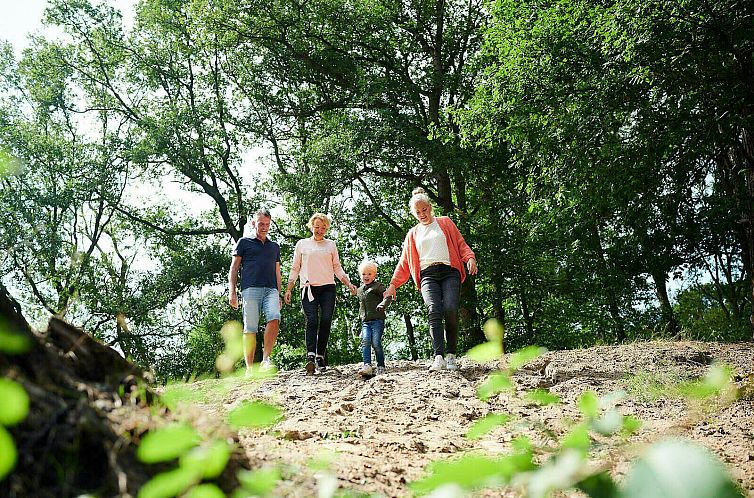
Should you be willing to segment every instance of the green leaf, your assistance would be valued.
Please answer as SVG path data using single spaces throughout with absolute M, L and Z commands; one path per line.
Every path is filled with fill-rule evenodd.
M 544 465 L 534 472 L 529 481 L 529 496 L 535 498 L 543 498 L 548 495 L 553 491 L 567 489 L 571 487 L 578 481 L 578 477 L 583 471 L 589 462 L 581 452 L 573 450 L 566 450 L 555 456 Z
M 501 471 L 500 459 L 477 455 L 470 455 L 456 459 L 435 461 L 428 466 L 430 476 L 410 484 L 411 489 L 420 494 L 428 493 L 445 484 L 453 484 L 465 489 L 470 489 L 488 486 L 500 486 L 505 484 Z
M 480 399 L 485 400 L 502 391 L 513 390 L 513 385 L 508 375 L 500 371 L 494 372 L 477 388 L 477 394 Z
M 0 426 L 0 482 L 12 471 L 15 466 L 17 458 L 17 452 L 15 444 L 11 435 L 3 426 Z
M 190 427 L 183 424 L 175 424 L 152 431 L 146 434 L 138 448 L 137 453 L 139 460 L 145 463 L 154 463 L 168 461 L 176 458 L 184 454 L 190 449 L 196 446 L 200 441 L 199 435 Z
M 578 407 L 581 412 L 585 417 L 590 418 L 594 418 L 598 415 L 599 411 L 599 406 L 600 402 L 598 396 L 592 391 L 584 391 L 580 396 L 578 400 Z
M 239 471 L 237 476 L 240 483 L 244 490 L 259 496 L 270 495 L 281 479 L 281 472 L 277 467 L 265 468 L 252 471 L 244 470 Z
M 504 337 L 504 327 L 500 321 L 494 318 L 491 318 L 484 323 L 483 330 L 485 335 L 488 341 L 502 344 Z
M 180 494 L 201 480 L 201 475 L 193 470 L 185 468 L 178 468 L 155 475 L 152 479 L 142 486 L 138 493 L 138 498 L 171 498 Z
M 534 389 L 534 390 L 527 392 L 524 397 L 526 399 L 542 406 L 559 403 L 561 401 L 560 397 L 552 393 L 545 389 Z
M 217 485 L 209 483 L 205 483 L 196 486 L 190 489 L 184 496 L 184 498 L 226 498 L 225 494 Z
M 233 428 L 248 427 L 256 428 L 269 426 L 274 424 L 282 418 L 282 411 L 278 408 L 262 402 L 256 401 L 252 401 L 243 403 L 228 414 L 229 423 Z
M 213 479 L 221 475 L 227 464 L 230 458 L 231 452 L 231 446 L 224 440 L 216 440 L 207 445 L 196 447 L 180 457 L 180 466 L 194 469 L 200 473 L 204 479 Z
M 629 415 L 623 417 L 623 427 L 621 432 L 625 436 L 629 436 L 637 432 L 640 428 L 642 424 L 640 420 L 633 416 Z
M 491 431 L 497 427 L 504 425 L 512 419 L 512 416 L 507 414 L 488 414 L 488 415 L 474 423 L 465 436 L 469 439 L 477 439 Z
M 530 361 L 545 353 L 547 349 L 536 346 L 529 346 L 519 350 L 512 354 L 508 363 L 509 370 L 515 371 Z
M 31 346 L 30 338 L 22 334 L 9 331 L 3 322 L 0 322 L 0 352 L 12 355 L 22 354 L 28 351 Z
M 477 362 L 483 363 L 486 362 L 501 358 L 503 353 L 502 343 L 498 342 L 487 342 L 471 348 L 466 354 L 466 357 Z
M 28 413 L 30 401 L 27 393 L 21 385 L 9 379 L 0 378 L 0 400 L 3 400 L 0 404 L 0 425 L 9 426 L 14 425 L 25 419 Z
M 577 450 L 586 453 L 591 446 L 591 439 L 589 435 L 589 431 L 587 425 L 582 423 L 573 427 L 570 432 L 563 437 L 560 442 L 561 448 L 567 449 L 568 448 Z
M 578 489 L 585 493 L 591 498 L 616 498 L 620 495 L 617 487 L 611 476 L 606 471 L 586 477 L 579 482 L 576 486 Z
M 634 464 L 625 480 L 621 494 L 621 498 L 739 498 L 744 496 L 736 487 L 721 462 L 704 448 L 684 440 L 672 439 L 656 443 Z

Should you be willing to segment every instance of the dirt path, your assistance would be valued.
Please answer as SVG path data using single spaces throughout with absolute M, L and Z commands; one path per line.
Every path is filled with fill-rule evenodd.
M 259 432 L 241 431 L 240 439 L 254 467 L 281 466 L 285 480 L 278 492 L 284 496 L 315 496 L 318 487 L 336 486 L 357 492 L 394 496 L 411 494 L 407 484 L 423 476 L 427 463 L 474 449 L 496 454 L 508 452 L 513 431 L 527 434 L 535 444 L 551 444 L 564 429 L 562 420 L 579 416 L 573 403 L 584 390 L 593 390 L 600 394 L 623 390 L 642 380 L 695 378 L 703 375 L 714 360 L 730 364 L 743 384 L 754 366 L 754 343 L 735 344 L 654 342 L 547 353 L 520 370 L 514 377 L 517 393 L 503 393 L 486 402 L 477 399 L 476 388 L 493 370 L 493 366 L 473 364 L 463 359 L 458 372 L 427 372 L 428 362 L 388 362 L 388 374 L 363 381 L 356 376 L 357 364 L 335 367 L 320 375 L 306 377 L 302 371 L 287 371 L 265 381 L 238 384 L 224 397 L 222 409 L 228 410 L 247 399 L 264 399 L 285 409 L 286 418 L 272 429 Z M 679 434 L 707 446 L 723 460 L 750 495 L 754 497 L 754 412 L 751 394 L 744 392 L 742 397 L 728 406 L 706 407 L 703 414 L 679 397 L 661 397 L 649 400 L 630 395 L 618 404 L 620 412 L 640 418 L 643 427 L 621 452 L 606 448 L 600 457 L 612 459 L 616 476 L 627 470 L 626 453 L 639 453 L 646 443 Z M 516 422 L 472 442 L 463 436 L 472 423 L 489 413 L 511 413 Z M 562 398 L 563 404 L 541 407 L 521 399 L 521 391 L 544 386 Z M 311 462 L 330 458 L 326 471 L 318 470 Z

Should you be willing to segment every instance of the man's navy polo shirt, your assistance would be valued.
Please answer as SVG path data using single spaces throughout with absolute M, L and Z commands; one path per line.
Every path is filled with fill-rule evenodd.
M 248 287 L 259 287 L 278 288 L 276 269 L 276 263 L 280 262 L 280 250 L 279 245 L 268 238 L 263 242 L 257 238 L 243 237 L 237 242 L 233 252 L 233 256 L 241 256 L 241 291 Z

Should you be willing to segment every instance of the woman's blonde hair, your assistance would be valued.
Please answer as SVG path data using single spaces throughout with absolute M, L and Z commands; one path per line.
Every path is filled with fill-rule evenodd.
M 416 187 L 412 192 L 412 197 L 410 198 L 409 205 L 410 209 L 413 214 L 416 214 L 416 204 L 420 202 L 428 204 L 430 206 L 430 210 L 434 210 L 432 204 L 425 190 L 421 187 Z
M 378 271 L 378 266 L 374 261 L 368 260 L 364 260 L 359 264 L 358 269 L 359 274 L 360 274 L 366 269 L 372 269 L 376 275 Z
M 311 231 L 313 227 L 315 221 L 319 220 L 323 222 L 326 230 L 330 227 L 331 223 L 329 217 L 325 214 L 319 212 L 312 215 L 307 223 L 307 228 Z

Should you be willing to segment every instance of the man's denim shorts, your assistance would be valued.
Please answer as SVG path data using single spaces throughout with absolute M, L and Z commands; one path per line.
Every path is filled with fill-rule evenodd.
M 261 312 L 263 311 L 267 321 L 280 320 L 280 297 L 277 288 L 257 287 L 249 287 L 242 290 L 244 333 L 257 333 Z

